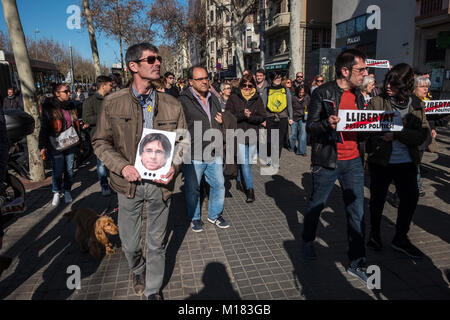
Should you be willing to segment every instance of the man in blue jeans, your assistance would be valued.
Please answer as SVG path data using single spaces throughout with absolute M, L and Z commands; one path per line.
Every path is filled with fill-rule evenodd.
M 187 90 L 184 90 L 179 99 L 183 107 L 189 132 L 191 136 L 191 163 L 185 163 L 183 169 L 185 180 L 185 193 L 187 204 L 188 218 L 191 222 L 191 227 L 194 232 L 199 232 L 203 231 L 203 223 L 201 219 L 200 208 L 200 186 L 203 175 L 210 186 L 210 190 L 208 208 L 208 221 L 220 228 L 228 228 L 229 225 L 222 216 L 225 194 L 223 170 L 222 166 L 223 162 L 221 155 L 214 154 L 206 155 L 203 154 L 210 142 L 203 140 L 203 135 L 206 130 L 213 129 L 221 130 L 222 126 L 222 121 L 221 106 L 219 101 L 209 90 L 209 82 L 206 70 L 200 66 L 194 66 L 189 69 L 188 74 L 188 79 L 190 86 Z M 211 159 L 203 159 L 208 156 Z M 195 131 L 193 127 L 198 127 Z
M 337 58 L 335 63 L 337 79 L 327 83 L 317 88 L 312 95 L 307 123 L 307 131 L 312 140 L 312 168 L 313 188 L 305 214 L 303 236 L 303 256 L 307 259 L 315 259 L 314 242 L 320 214 L 324 208 L 328 197 L 334 186 L 336 180 L 339 180 L 343 194 L 347 219 L 347 231 L 349 243 L 349 249 L 348 253 L 349 261 L 348 273 L 367 283 L 365 243 L 364 208 L 364 173 L 362 161 L 363 151 L 360 152 L 359 147 L 360 138 L 356 132 L 336 132 L 336 127 L 340 119 L 337 115 L 339 109 L 359 110 L 364 108 L 364 99 L 360 92 L 356 89 L 362 84 L 364 76 L 368 74 L 364 53 L 354 49 L 349 49 L 341 53 Z
M 102 104 L 105 96 L 111 93 L 112 89 L 112 78 L 107 76 L 101 76 L 97 77 L 97 84 L 98 90 L 92 95 L 85 100 L 83 104 L 83 115 L 82 115 L 84 123 L 83 129 L 90 128 L 90 133 L 91 137 L 92 137 L 96 127 L 97 119 Z M 102 196 L 109 196 L 111 193 L 108 182 L 108 170 L 105 166 L 103 162 L 96 156 L 97 164 L 97 171 L 98 179 L 100 183 L 102 191 Z

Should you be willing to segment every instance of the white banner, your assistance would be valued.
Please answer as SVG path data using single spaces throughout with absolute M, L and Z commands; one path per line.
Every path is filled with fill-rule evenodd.
M 399 112 L 389 111 L 361 110 L 344 110 L 340 109 L 338 115 L 340 119 L 339 124 L 338 122 L 336 131 L 401 131 L 403 128 L 403 124 L 401 116 Z
M 381 60 L 367 59 L 365 60 L 367 67 L 378 68 L 388 68 L 390 67 L 390 63 L 389 60 Z
M 429 101 L 425 101 L 425 113 L 428 114 L 449 114 L 450 112 L 450 100 L 431 100 Z

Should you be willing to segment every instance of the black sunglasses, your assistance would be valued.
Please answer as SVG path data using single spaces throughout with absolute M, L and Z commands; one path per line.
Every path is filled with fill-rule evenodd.
M 65 92 L 63 93 L 69 94 L 70 92 L 70 90 L 62 90 L 64 91 L 59 91 L 60 93 Z
M 138 60 L 134 61 L 137 62 L 147 61 L 148 64 L 154 64 L 157 58 L 159 62 L 162 63 L 162 57 L 160 56 L 148 56 L 148 57 Z

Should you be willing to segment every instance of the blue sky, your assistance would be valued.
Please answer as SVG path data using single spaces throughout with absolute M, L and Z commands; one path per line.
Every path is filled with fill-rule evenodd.
M 63 44 L 68 47 L 70 41 L 74 49 L 85 58 L 92 59 L 92 55 L 90 46 L 88 33 L 85 28 L 70 30 L 66 27 L 66 22 L 70 15 L 65 12 L 70 5 L 81 5 L 81 0 L 17 0 L 18 9 L 24 31 L 26 37 L 34 38 L 36 27 L 40 31 L 37 35 L 37 39 L 44 38 L 49 38 Z M 96 32 L 98 46 L 101 64 L 110 67 L 114 63 L 120 62 L 120 55 L 118 41 L 104 36 Z M 0 4 L 0 29 L 7 33 L 7 28 L 3 13 L 3 9 Z M 151 0 L 145 0 L 146 3 L 151 2 Z M 185 4 L 188 0 L 182 0 Z

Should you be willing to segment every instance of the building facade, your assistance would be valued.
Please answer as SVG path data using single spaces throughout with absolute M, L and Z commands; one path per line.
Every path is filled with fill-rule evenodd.
M 414 65 L 420 67 L 425 67 L 431 71 L 431 88 L 434 99 L 450 99 L 450 0 L 416 0 L 415 25 L 415 38 Z
M 288 76 L 294 78 L 296 72 L 304 72 L 306 79 L 309 83 L 314 76 L 311 72 L 306 71 L 311 68 L 312 59 L 311 53 L 320 48 L 330 48 L 331 40 L 332 0 L 295 0 L 301 2 L 301 11 L 296 14 L 300 14 L 300 30 L 298 38 L 294 40 L 299 42 L 302 51 L 300 63 L 297 63 L 299 70 L 295 70 L 295 73 Z M 290 59 L 289 51 L 291 18 L 291 1 L 287 0 L 265 0 L 265 66 L 266 70 L 277 70 L 288 74 Z
M 356 48 L 362 50 L 369 58 L 376 59 L 387 59 L 393 65 L 403 62 L 413 65 L 414 52 L 415 26 L 414 20 L 416 8 L 415 0 L 398 0 L 394 1 L 376 0 L 333 0 L 332 29 L 332 47 L 343 50 L 349 48 Z M 382 81 L 388 69 L 375 69 L 376 77 L 378 81 Z

